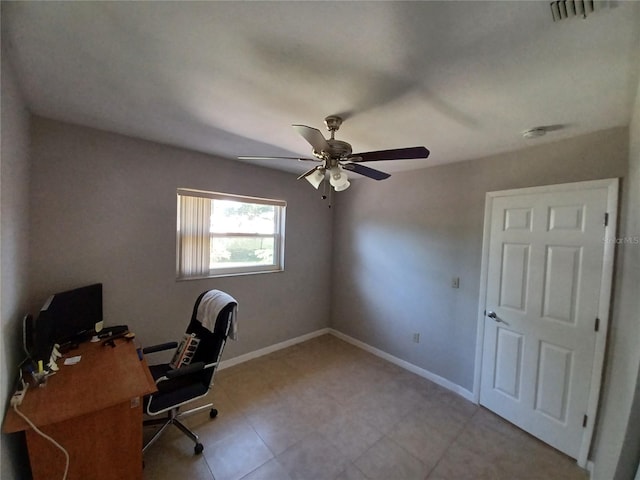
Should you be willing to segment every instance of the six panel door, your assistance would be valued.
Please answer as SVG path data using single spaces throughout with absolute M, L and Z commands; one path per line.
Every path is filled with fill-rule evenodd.
M 604 220 L 607 204 L 607 192 L 605 188 L 495 197 L 492 207 L 486 302 L 480 396 L 480 403 L 523 429 L 570 456 L 577 458 L 580 448 L 593 368 L 596 334 L 595 329 L 603 267 L 604 245 Z

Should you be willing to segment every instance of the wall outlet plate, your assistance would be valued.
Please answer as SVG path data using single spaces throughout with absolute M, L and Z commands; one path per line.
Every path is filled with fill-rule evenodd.
M 459 288 L 460 282 L 460 281 L 459 277 L 454 277 L 452 278 L 451 287 L 454 288 Z

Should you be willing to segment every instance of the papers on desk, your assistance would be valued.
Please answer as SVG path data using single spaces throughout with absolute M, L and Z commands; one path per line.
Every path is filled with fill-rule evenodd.
M 77 355 L 79 356 L 70 357 L 65 359 L 64 361 L 64 365 L 74 365 L 80 362 L 81 358 L 81 356 Z

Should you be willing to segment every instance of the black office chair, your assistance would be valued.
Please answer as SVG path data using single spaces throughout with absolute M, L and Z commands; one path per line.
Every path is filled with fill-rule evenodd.
M 151 365 L 149 368 L 159 391 L 144 398 L 144 410 L 147 415 L 153 416 L 165 414 L 162 418 L 144 420 L 144 426 L 163 425 L 143 447 L 143 453 L 155 442 L 169 425 L 174 425 L 195 442 L 194 453 L 200 454 L 204 447 L 198 440 L 198 436 L 179 420 L 184 417 L 210 408 L 210 417 L 215 418 L 218 413 L 211 403 L 181 412 L 179 408 L 205 396 L 213 385 L 214 376 L 219 364 L 226 341 L 232 330 L 237 303 L 233 300 L 225 305 L 217 316 L 213 332 L 206 328 L 196 317 L 200 303 L 206 294 L 218 291 L 204 291 L 196 300 L 191 319 L 186 334 L 194 334 L 200 340 L 189 365 L 174 369 L 168 364 Z M 178 342 L 170 342 L 142 349 L 144 354 L 176 349 Z M 234 300 L 225 294 L 228 299 Z

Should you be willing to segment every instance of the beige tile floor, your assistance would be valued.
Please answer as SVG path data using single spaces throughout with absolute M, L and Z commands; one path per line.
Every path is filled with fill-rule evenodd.
M 206 412 L 191 416 L 185 423 L 196 429 L 205 448 L 202 455 L 193 455 L 193 443 L 172 426 L 145 454 L 144 480 L 425 480 L 505 479 L 514 480 L 584 480 L 589 477 L 574 461 L 537 440 L 493 414 L 430 382 L 330 335 L 324 336 L 218 372 L 210 397 L 220 412 L 216 419 L 210 420 Z

